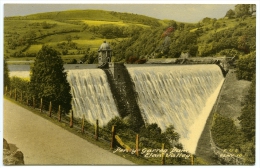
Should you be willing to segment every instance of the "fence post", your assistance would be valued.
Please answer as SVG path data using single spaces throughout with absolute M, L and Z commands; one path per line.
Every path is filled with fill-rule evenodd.
M 164 151 L 165 145 L 166 144 L 162 143 L 162 165 L 165 165 L 165 156 Z
M 99 126 L 98 119 L 96 120 L 95 131 L 95 139 L 98 140 L 99 132 Z
M 33 97 L 33 107 L 35 110 L 35 97 Z
M 40 104 L 40 112 L 42 112 L 43 104 L 43 99 L 41 97 Z
M 61 106 L 59 104 L 58 111 L 58 120 L 60 123 L 61 119 Z
M 194 165 L 194 158 L 192 153 L 190 158 L 191 160 L 191 165 Z
M 84 115 L 83 113 L 82 120 L 82 127 L 81 132 L 84 133 Z
M 115 137 L 116 131 L 116 127 L 114 124 L 112 127 L 112 131 L 111 144 L 111 149 L 114 149 L 115 145 Z
M 52 115 L 52 104 L 50 100 L 49 109 L 49 117 L 53 116 Z
M 136 134 L 136 156 L 139 156 L 139 134 Z
M 71 113 L 70 118 L 70 128 L 74 127 L 73 126 L 73 110 L 70 110 L 70 115 Z
M 17 89 L 15 87 L 15 101 L 17 101 Z

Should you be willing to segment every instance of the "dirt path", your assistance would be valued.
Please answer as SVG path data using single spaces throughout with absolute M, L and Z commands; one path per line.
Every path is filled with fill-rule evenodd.
M 115 164 L 128 165 L 133 163 L 118 156 L 113 154 L 112 153 L 92 144 L 85 140 L 38 116 L 27 110 L 5 99 L 4 98 L 3 136 L 9 143 L 15 145 L 19 150 L 23 152 L 24 156 L 25 165 L 75 165 L 79 164 L 82 165 L 86 164 L 91 165 L 97 164 L 102 165 Z

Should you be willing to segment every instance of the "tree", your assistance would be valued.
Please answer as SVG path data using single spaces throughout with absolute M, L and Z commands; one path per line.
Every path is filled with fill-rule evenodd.
M 250 4 L 239 4 L 235 6 L 235 13 L 236 17 L 240 17 L 244 16 L 249 15 L 250 11 L 249 13 L 250 8 Z
M 36 57 L 33 67 L 31 67 L 31 78 L 29 87 L 31 95 L 38 99 L 42 98 L 46 102 L 52 101 L 53 106 L 61 105 L 66 112 L 71 109 L 71 101 L 72 97 L 70 91 L 70 86 L 67 80 L 67 73 L 64 71 L 63 62 L 57 51 L 47 46 L 43 46 Z
M 230 18 L 234 18 L 235 16 L 235 11 L 231 9 L 229 10 L 228 10 L 225 16 L 226 18 L 227 16 L 230 20 Z
M 7 87 L 5 86 L 9 87 L 10 86 L 10 82 L 9 71 L 6 61 L 4 59 L 4 87 Z
M 207 17 L 205 17 L 204 19 L 203 17 L 202 23 L 207 24 L 211 22 L 211 18 Z
M 251 53 L 245 56 L 244 56 L 238 60 L 236 65 L 237 67 L 237 77 L 239 80 L 242 79 L 251 81 L 253 78 L 256 72 L 256 53 L 255 51 Z
M 171 142 L 172 145 L 173 143 L 174 142 L 178 142 L 180 137 L 180 136 L 175 130 L 174 126 L 173 125 L 169 125 L 171 126 L 167 127 L 165 132 L 163 133 L 167 139 Z
M 161 142 L 161 132 L 162 132 L 160 127 L 156 124 L 158 123 L 151 123 L 153 124 L 149 124 L 146 126 L 141 127 L 140 134 L 140 136 L 142 136 L 150 139 L 156 141 Z

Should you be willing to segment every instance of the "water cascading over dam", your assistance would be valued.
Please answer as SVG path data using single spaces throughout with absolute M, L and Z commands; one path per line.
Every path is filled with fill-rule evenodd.
M 72 109 L 76 118 L 80 118 L 84 115 L 86 120 L 91 123 L 94 124 L 97 118 L 99 120 L 99 124 L 101 127 L 108 123 L 111 119 L 119 115 L 108 83 L 106 74 L 100 69 L 85 69 L 81 70 L 69 70 L 67 79 L 71 86 L 71 90 L 73 98 L 72 103 Z
M 168 66 L 167 65 L 161 66 L 148 66 L 144 67 L 136 66 L 138 67 L 126 66 L 134 83 L 136 91 L 138 92 L 138 102 L 142 117 L 146 123 L 157 123 L 162 130 L 165 130 L 168 126 L 173 125 L 178 133 L 180 134 L 180 141 L 183 145 L 185 149 L 191 153 L 195 153 L 197 143 L 203 130 L 204 126 L 218 95 L 224 80 L 224 78 L 220 68 L 216 65 Z

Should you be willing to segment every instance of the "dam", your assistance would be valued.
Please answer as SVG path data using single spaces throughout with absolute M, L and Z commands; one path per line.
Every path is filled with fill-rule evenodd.
M 195 153 L 197 144 L 207 119 L 216 100 L 219 92 L 224 80 L 224 76 L 219 66 L 212 64 L 190 65 L 145 64 L 136 65 L 111 63 L 109 69 L 99 69 L 94 65 L 64 65 L 65 69 L 68 73 L 67 78 L 71 86 L 71 92 L 73 96 L 72 105 L 75 118 L 82 118 L 83 114 L 88 122 L 93 123 L 98 119 L 101 127 L 106 125 L 111 119 L 117 116 L 124 118 L 129 116 L 137 118 L 139 125 L 157 123 L 163 132 L 168 126 L 173 125 L 180 136 L 180 141 L 183 145 L 185 149 L 191 153 Z M 10 70 L 14 72 L 17 67 Z

